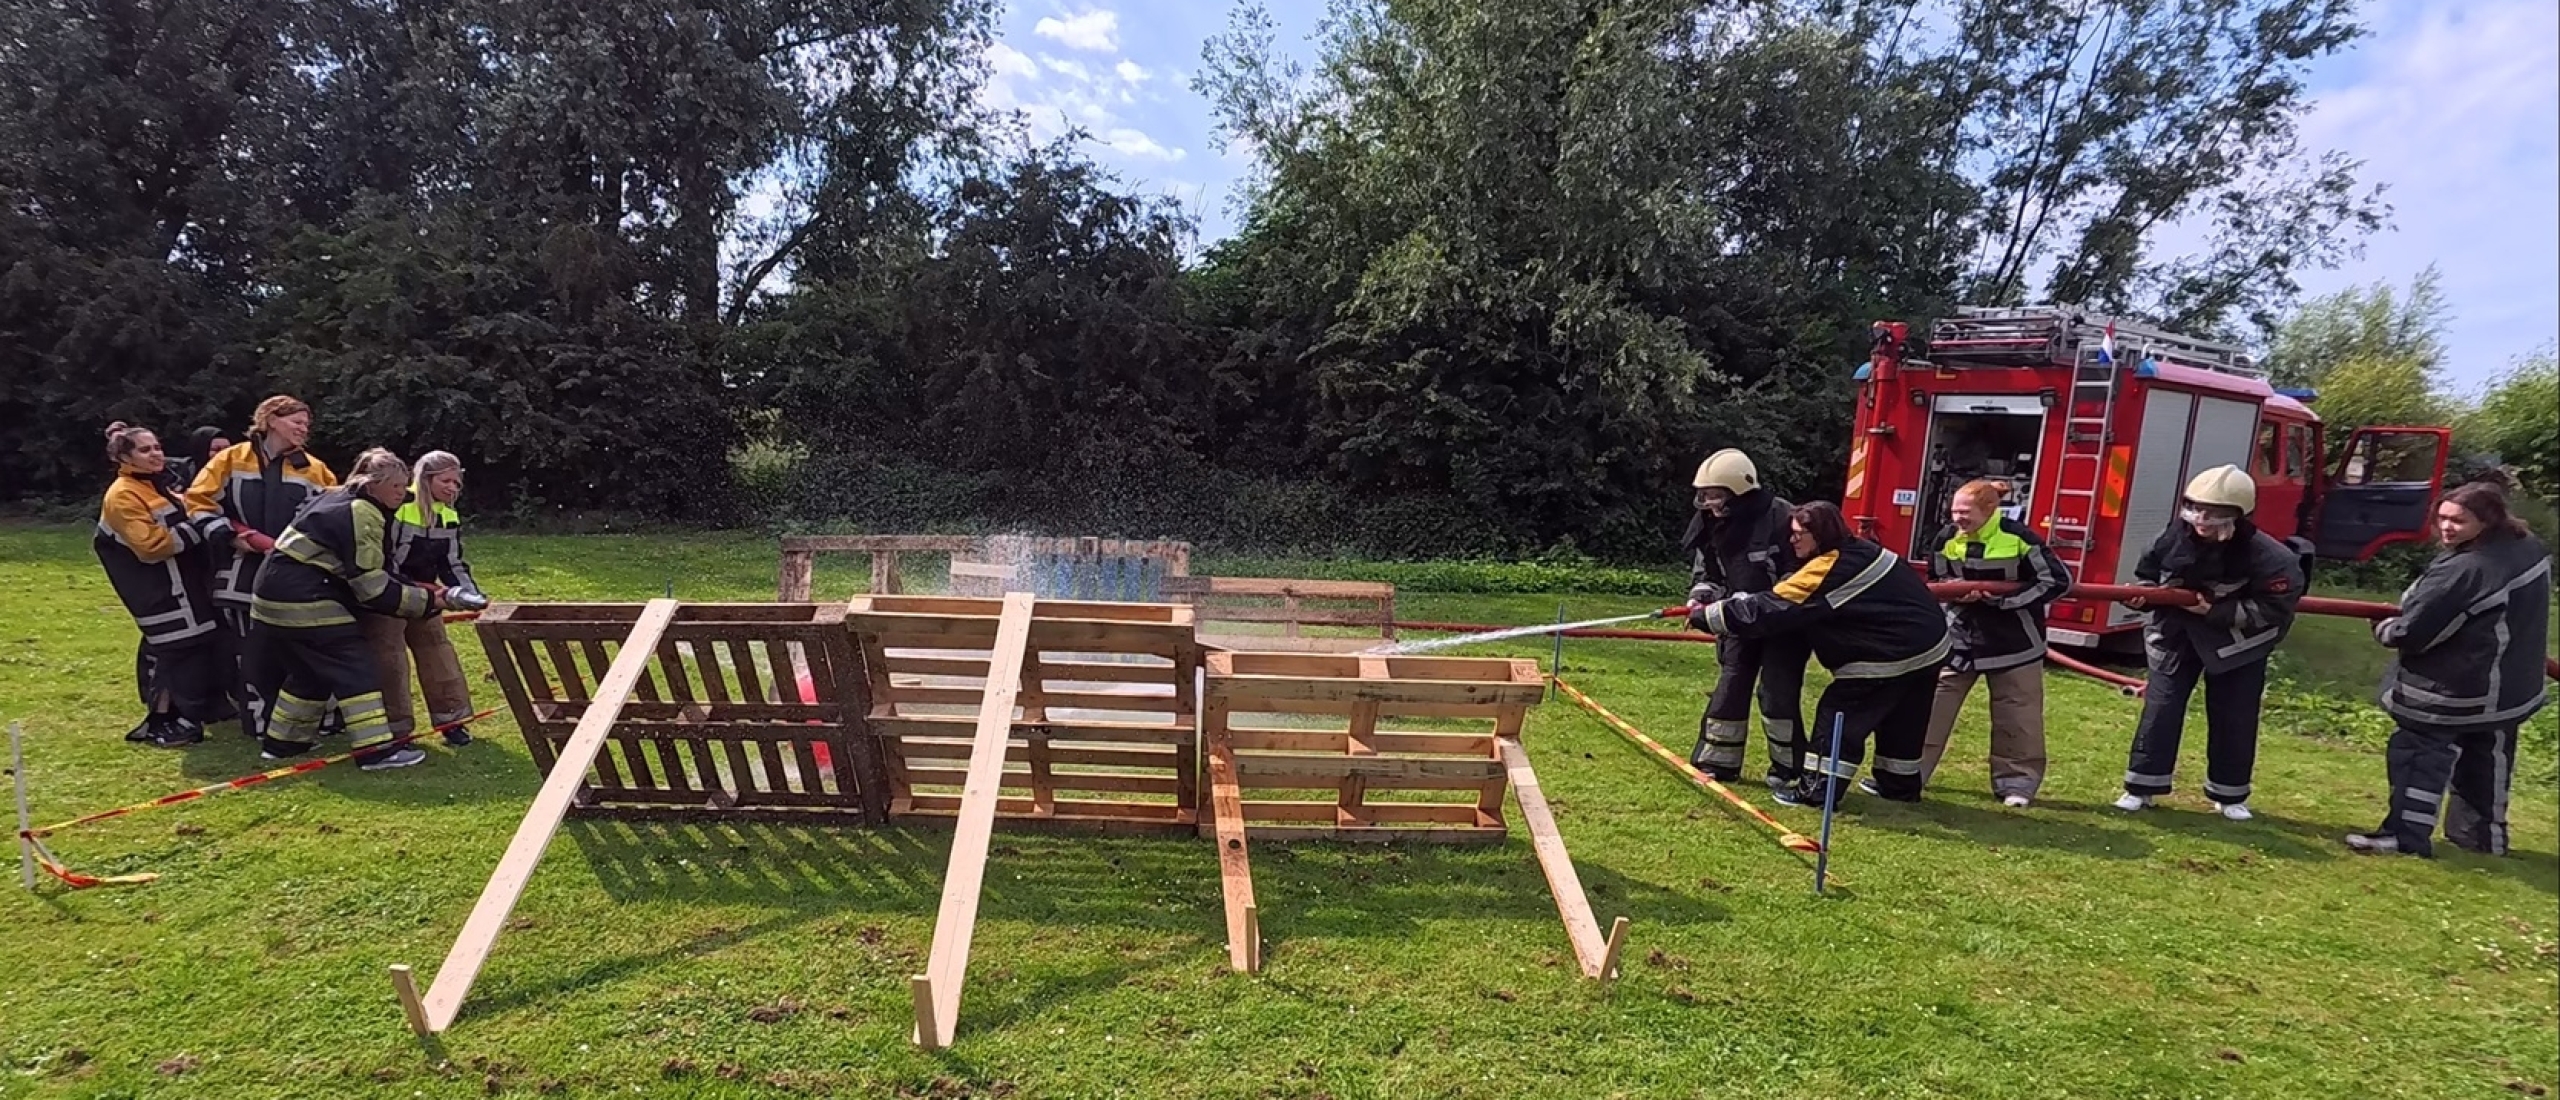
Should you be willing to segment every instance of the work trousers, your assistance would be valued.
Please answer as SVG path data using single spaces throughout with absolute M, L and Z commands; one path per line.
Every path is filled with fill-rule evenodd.
M 149 714 L 185 717 L 203 725 L 229 718 L 228 686 L 234 679 L 227 642 L 217 632 L 162 646 L 143 641 L 136 653 L 136 682 L 139 696 Z
M 2395 837 L 2404 852 L 2432 856 L 2432 837 L 2441 821 L 2447 839 L 2461 848 L 2499 856 L 2507 851 L 2506 811 L 2516 749 L 2517 726 L 2444 733 L 2411 729 L 2404 725 L 2395 730 L 2386 748 L 2391 806 L 2378 833 Z
M 354 749 L 363 749 L 392 739 L 380 688 L 380 677 L 362 628 L 354 624 L 294 628 L 256 622 L 252 630 L 250 660 L 258 681 L 275 686 L 264 736 L 271 741 L 306 745 L 316 742 L 331 700 L 335 699 Z
M 424 696 L 431 727 L 465 720 L 473 711 L 470 691 L 458 657 L 439 615 L 416 619 L 370 614 L 361 616 L 362 627 L 379 674 L 388 726 L 393 737 L 409 735 L 416 727 L 410 691 L 410 670 L 414 655 L 418 690 Z
M 1937 669 L 1923 668 L 1886 679 L 1834 679 L 1819 698 L 1812 723 L 1804 735 L 1808 746 L 1800 759 L 1804 789 L 1811 801 L 1824 797 L 1819 780 L 1827 769 L 1836 785 L 1853 781 L 1866 757 L 1869 738 L 1874 740 L 1874 781 L 1878 795 L 1900 801 L 1918 801 L 1923 783 L 1921 758 L 1930 720 Z M 1826 765 L 1835 726 L 1840 731 L 1838 758 Z
M 2044 678 L 2041 660 L 1989 672 L 1959 671 L 1951 667 L 1938 673 L 1929 728 L 1921 759 L 1924 785 L 1935 773 L 1976 680 L 1988 680 L 1990 722 L 1989 765 L 1992 792 L 1999 797 L 2034 797 L 2045 775 L 2047 762 L 2044 723 Z
M 2130 750 L 2124 789 L 2135 796 L 2158 797 L 2171 792 L 2189 704 L 2200 681 L 2203 687 L 2207 742 L 2206 796 L 2217 804 L 2244 803 L 2250 796 L 2268 662 L 2263 658 L 2217 673 L 2207 673 L 2192 654 L 2175 650 L 2152 649 L 2144 704 Z
M 1805 750 L 1801 740 L 1802 692 L 1808 648 L 1796 639 L 1747 639 L 1727 635 L 1716 639 L 1719 675 L 1701 719 L 1700 738 L 1690 757 L 1692 765 L 1724 781 L 1739 778 L 1749 738 L 1748 721 L 1755 690 L 1762 716 L 1771 778 L 1791 782 L 1799 776 L 1798 762 Z
M 258 669 L 250 654 L 250 638 L 255 626 L 247 603 L 219 602 L 217 610 L 227 636 L 221 663 L 230 697 L 239 717 L 242 732 L 252 736 L 263 735 L 277 684 L 259 682 Z

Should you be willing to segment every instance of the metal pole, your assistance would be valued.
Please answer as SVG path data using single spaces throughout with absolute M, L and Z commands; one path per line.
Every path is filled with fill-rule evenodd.
M 31 842 L 25 835 L 31 827 L 27 796 L 27 783 L 23 761 L 22 740 L 22 723 L 13 721 L 9 728 L 11 756 L 10 771 L 13 781 L 18 833 L 18 846 L 21 858 L 21 878 L 23 888 L 33 891 L 36 884 L 36 867 Z
M 1561 677 L 1562 663 L 1562 651 L 1564 640 L 1564 632 L 1560 630 L 1554 633 L 1550 679 L 1546 698 L 1551 700 L 1555 693 L 1555 683 Z M 1560 600 L 1556 615 L 1556 622 L 1560 626 L 1566 622 L 1566 604 Z
M 1824 763 L 1825 800 L 1814 886 L 1817 895 L 1824 894 L 1827 878 L 1827 864 L 1832 846 L 1833 825 L 1840 782 L 1836 767 L 1841 750 L 1845 712 L 1836 713 L 1829 757 Z

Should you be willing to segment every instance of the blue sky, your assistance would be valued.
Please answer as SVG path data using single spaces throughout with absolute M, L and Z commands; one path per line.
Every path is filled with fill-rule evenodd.
M 2351 54 L 2326 60 L 2311 75 L 2316 107 L 2303 126 L 2307 148 L 2340 150 L 2365 161 L 2364 179 L 2387 184 L 2395 227 L 2366 241 L 2364 258 L 2305 279 L 2311 293 L 2382 281 L 2401 286 L 2430 263 L 2437 265 L 2455 315 L 2448 329 L 2450 381 L 2467 392 L 2560 334 L 2560 5 L 2550 0 L 2367 0 L 2362 16 L 2372 32 Z M 1231 195 L 1251 163 L 1238 152 L 1219 152 L 1205 100 L 1189 89 L 1206 39 L 1224 28 L 1229 8 L 1220 0 L 1016 0 L 1004 15 L 990 57 L 989 102 L 1020 111 L 1033 137 L 1046 140 L 1079 125 L 1091 134 L 1087 150 L 1130 185 L 1174 197 L 1199 220 L 1204 244 L 1233 231 Z M 1321 0 L 1271 0 L 1284 48 L 1306 57 L 1323 8 Z

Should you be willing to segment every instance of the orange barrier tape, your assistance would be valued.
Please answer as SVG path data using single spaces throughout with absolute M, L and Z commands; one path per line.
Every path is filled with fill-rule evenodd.
M 1686 760 L 1664 747 L 1569 683 L 1558 677 L 1551 680 L 1558 690 L 1606 725 L 1632 741 L 1696 786 L 1714 793 L 1755 821 L 1771 830 L 1782 847 L 1797 853 L 1820 853 L 1820 841 L 1794 831 L 1720 782 L 1689 765 Z M 1826 876 L 1834 885 L 1842 882 L 1837 875 Z
M 361 755 L 398 747 L 430 734 L 438 734 L 496 714 L 494 706 L 465 717 L 334 756 L 297 761 L 272 770 L 76 818 L 50 826 L 20 830 L 19 837 L 32 846 L 45 870 L 76 890 L 101 885 L 139 884 L 156 880 L 159 876 L 149 873 L 107 877 L 90 876 L 70 870 L 42 844 L 42 840 L 64 830 L 165 806 L 182 804 L 229 791 L 243 789 L 319 770 Z

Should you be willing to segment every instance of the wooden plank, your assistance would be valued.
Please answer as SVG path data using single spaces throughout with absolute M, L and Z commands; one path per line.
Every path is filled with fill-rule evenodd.
M 1354 599 L 1383 599 L 1395 592 L 1394 585 L 1378 582 L 1246 577 L 1186 577 L 1166 578 L 1163 590 L 1168 595 L 1195 596 L 1250 596 L 1275 597 L 1292 595 L 1304 597 Z
M 1473 805 L 1458 803 L 1411 802 L 1369 803 L 1362 808 L 1371 823 L 1425 825 L 1482 825 Z M 1301 801 L 1246 801 L 1243 806 L 1249 822 L 1331 822 L 1337 821 L 1338 806 L 1331 802 Z
M 1482 759 L 1353 755 L 1333 756 L 1265 755 L 1246 753 L 1236 759 L 1240 779 L 1249 786 L 1296 788 L 1332 786 L 1354 778 L 1385 788 L 1410 786 L 1416 789 L 1472 789 L 1490 778 L 1505 775 L 1500 760 Z
M 805 602 L 811 598 L 814 554 L 808 550 L 791 548 L 787 545 L 781 552 L 778 574 L 776 602 L 783 603 Z
M 1348 626 L 1384 627 L 1385 621 L 1377 608 L 1327 608 L 1240 606 L 1210 604 L 1200 608 L 1200 620 L 1209 623 L 1269 623 L 1296 626 Z
M 1530 762 L 1518 740 L 1506 736 L 1497 743 L 1511 787 L 1529 831 L 1533 849 L 1555 899 L 1570 943 L 1586 978 L 1613 981 L 1614 941 L 1623 935 L 1623 918 L 1607 940 L 1603 937 Z
M 449 1027 L 572 800 L 592 760 L 598 754 L 620 708 L 644 670 L 657 641 L 676 613 L 675 601 L 664 599 L 649 601 L 646 611 L 632 630 L 592 701 L 544 782 L 440 969 L 422 1005 L 428 1033 L 441 1033 Z
M 1194 815 L 1176 804 L 1127 801 L 1075 800 L 1061 798 L 1055 804 L 1054 820 L 1118 821 L 1155 826 L 1175 826 L 1195 823 Z M 950 817 L 963 806 L 964 796 L 940 794 L 915 794 L 909 800 L 910 806 L 899 816 Z M 996 803 L 998 813 L 1010 818 L 1034 821 L 1032 803 L 1026 798 L 999 798 Z
M 783 553 L 804 552 L 864 552 L 887 551 L 941 553 L 972 552 L 980 547 L 981 539 L 976 536 L 934 535 L 836 535 L 832 536 L 788 536 L 781 539 Z
M 1307 636 L 1289 637 L 1277 635 L 1227 634 L 1208 632 L 1205 626 L 1198 639 L 1204 645 L 1229 650 L 1264 651 L 1315 654 L 1355 654 L 1380 646 L 1385 638 L 1380 634 L 1353 636 Z
M 1347 751 L 1348 730 L 1313 730 L 1228 726 L 1230 745 L 1239 750 L 1341 753 Z M 1493 754 L 1493 737 L 1488 734 L 1382 731 L 1371 734 L 1367 744 L 1380 753 L 1435 754 L 1487 757 Z
M 1227 928 L 1230 966 L 1240 972 L 1258 972 L 1261 968 L 1261 937 L 1258 926 L 1258 911 L 1252 883 L 1245 821 L 1233 752 L 1223 737 L 1212 731 L 1207 740 L 1209 782 Z
M 1365 703 L 1415 703 L 1482 706 L 1535 705 L 1543 692 L 1538 684 L 1416 680 L 1350 680 L 1273 676 L 1234 676 L 1210 681 L 1212 690 L 1235 703 L 1237 711 L 1249 710 L 1252 703 L 1290 703 L 1306 701 L 1331 701 Z
M 547 774 L 553 763 L 551 747 L 539 730 L 524 666 L 518 665 L 509 647 L 495 637 L 495 624 L 480 631 L 484 652 L 528 748 L 529 754 L 541 772 Z
M 1019 593 L 1004 598 L 999 630 L 990 657 L 990 674 L 973 739 L 973 749 L 926 973 L 915 977 L 918 1010 L 913 1041 L 928 1049 L 948 1048 L 955 1034 L 960 995 L 998 799 L 998 785 L 1026 655 L 1034 606 L 1032 595 Z
M 1046 723 L 1054 739 L 1063 740 L 1142 744 L 1170 744 L 1183 730 L 1168 724 L 1091 721 L 1053 721 Z M 966 737 L 974 725 L 974 719 L 960 716 L 906 715 L 866 717 L 864 723 L 874 734 L 902 744 L 911 744 L 913 738 Z

